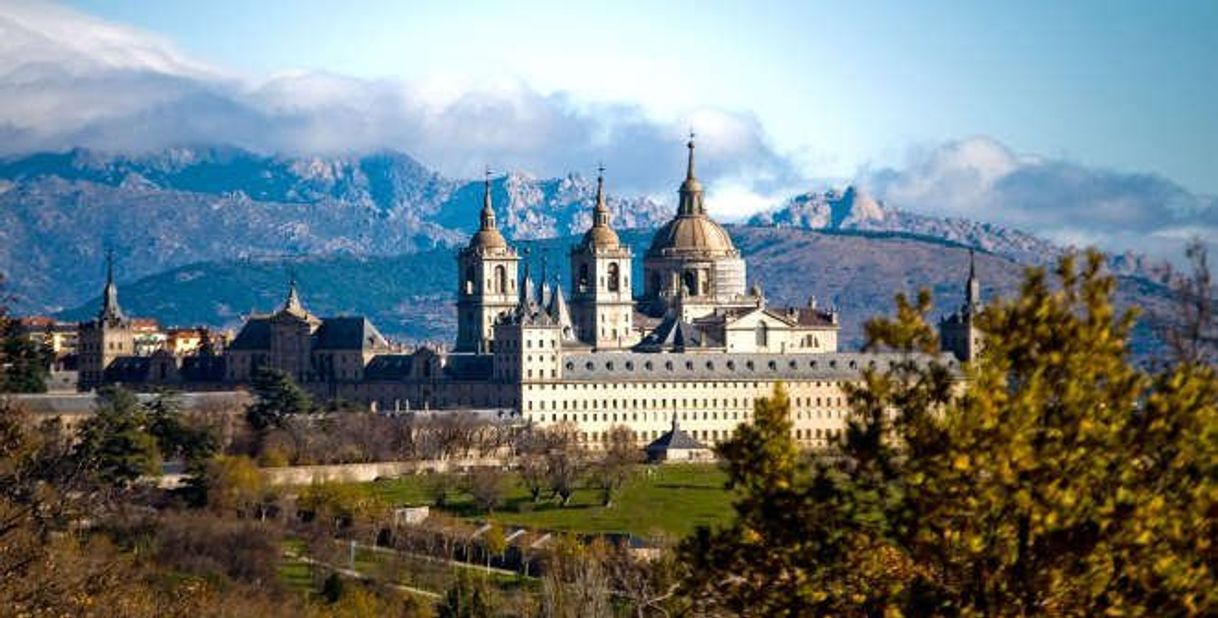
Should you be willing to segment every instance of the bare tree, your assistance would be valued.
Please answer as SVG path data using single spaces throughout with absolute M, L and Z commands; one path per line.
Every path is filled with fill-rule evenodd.
M 1218 302 L 1210 268 L 1207 248 L 1200 239 L 1194 239 L 1187 245 L 1186 254 L 1191 270 L 1185 275 L 1169 273 L 1167 280 L 1175 292 L 1175 311 L 1168 317 L 1164 335 L 1177 362 L 1195 364 L 1213 364 L 1218 362 Z
M 624 543 L 608 549 L 604 557 L 604 564 L 609 576 L 614 594 L 625 601 L 634 615 L 639 618 L 651 615 L 669 616 L 674 613 L 681 613 L 683 599 L 677 594 L 680 584 L 681 566 L 670 548 L 661 549 L 659 555 L 650 559 L 634 557 Z
M 592 478 L 602 495 L 602 504 L 606 507 L 612 506 L 613 498 L 627 481 L 643 458 L 643 454 L 637 445 L 634 432 L 628 427 L 623 425 L 617 425 L 610 428 L 606 437 L 606 446 L 603 456 L 592 465 Z
M 612 607 L 610 600 L 610 579 L 602 561 L 605 549 L 603 542 L 596 541 L 586 547 L 573 538 L 560 536 L 555 542 L 547 558 L 547 567 L 541 583 L 541 616 L 557 618 L 576 617 L 598 618 L 612 616 Z
M 585 466 L 584 452 L 579 443 L 579 432 L 576 426 L 570 423 L 562 423 L 547 429 L 547 445 L 545 459 L 549 487 L 553 496 L 557 498 L 563 507 L 569 504 Z
M 517 435 L 515 448 L 519 466 L 519 475 L 522 482 L 535 504 L 539 502 L 542 491 L 548 486 L 548 475 L 546 455 L 548 441 L 544 431 L 536 428 L 531 427 Z
M 495 508 L 502 503 L 505 493 L 505 475 L 500 469 L 493 467 L 480 467 L 471 472 L 466 479 L 467 489 L 479 508 L 488 513 L 493 513 Z

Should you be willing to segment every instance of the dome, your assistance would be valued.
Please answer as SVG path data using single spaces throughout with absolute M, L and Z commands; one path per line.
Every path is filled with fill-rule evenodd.
M 489 229 L 482 229 L 475 233 L 468 244 L 469 249 L 507 249 L 507 243 L 501 232 L 493 227 Z
M 715 257 L 734 256 L 738 254 L 727 231 L 709 217 L 700 214 L 689 216 L 678 216 L 670 221 L 656 233 L 648 252 L 648 256 L 661 257 Z
M 587 230 L 583 237 L 582 247 L 586 249 L 594 248 L 601 249 L 617 249 L 621 245 L 619 237 L 613 229 L 607 226 L 593 226 Z

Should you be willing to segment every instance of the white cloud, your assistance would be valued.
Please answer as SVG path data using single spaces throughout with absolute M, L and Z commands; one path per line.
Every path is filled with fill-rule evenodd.
M 583 101 L 563 92 L 544 94 L 515 78 L 472 84 L 457 77 L 437 77 L 421 83 L 363 79 L 318 72 L 285 72 L 250 81 L 189 58 L 161 37 L 48 3 L 17 0 L 0 4 L 0 155 L 83 146 L 112 151 L 146 151 L 186 145 L 231 145 L 272 154 L 329 154 L 391 149 L 407 152 L 449 176 L 476 177 L 484 166 L 545 176 L 592 170 L 604 161 L 612 191 L 673 199 L 685 164 L 684 135 L 691 126 L 698 132 L 698 173 L 708 188 L 708 205 L 716 216 L 736 219 L 776 203 L 811 184 L 792 153 L 777 152 L 754 114 L 711 108 L 694 109 L 676 118 L 654 118 L 638 104 Z M 932 215 L 964 217 L 1016 227 L 1068 243 L 1100 245 L 1119 250 L 1130 247 L 1159 255 L 1177 254 L 1181 238 L 1196 234 L 1218 238 L 1218 209 L 1213 198 L 1198 197 L 1163 177 L 1091 169 L 1074 163 L 1019 154 L 993 139 L 977 137 L 914 151 L 903 169 L 862 170 L 858 180 L 891 205 Z
M 1206 239 L 1218 237 L 1218 199 L 1193 194 L 1170 180 L 1155 175 L 1126 173 L 1087 167 L 1073 162 L 1021 155 L 990 138 L 976 137 L 913 152 L 903 170 L 886 169 L 861 173 L 860 183 L 872 187 L 876 195 L 892 206 L 926 214 L 955 216 L 996 223 L 1033 232 L 1061 243 L 1078 246 L 1095 245 L 1111 250 L 1133 249 L 1163 258 L 1178 258 L 1183 239 L 1196 236 Z
M 789 161 L 769 145 L 759 121 L 750 115 L 715 109 L 694 110 L 685 118 L 654 119 L 634 104 L 581 102 L 563 93 L 543 94 L 514 78 L 473 86 L 437 79 L 418 85 L 395 80 L 368 80 L 317 72 L 288 72 L 253 81 L 241 80 L 187 58 L 161 38 L 52 4 L 20 2 L 0 8 L 0 155 L 80 146 L 112 151 L 146 151 L 193 144 L 229 144 L 257 151 L 287 154 L 336 154 L 388 149 L 405 151 L 447 175 L 476 177 L 484 165 L 524 171 L 539 176 L 558 175 L 575 170 L 590 172 L 603 160 L 618 191 L 665 193 L 675 190 L 683 171 L 685 130 L 692 125 L 699 131 L 704 154 L 700 167 L 703 177 L 764 185 L 793 178 Z

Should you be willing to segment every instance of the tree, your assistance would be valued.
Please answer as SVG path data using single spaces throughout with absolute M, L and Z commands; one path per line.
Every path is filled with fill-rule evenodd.
M 487 571 L 490 572 L 491 558 L 493 554 L 502 557 L 508 547 L 506 538 L 503 528 L 491 520 L 488 524 L 488 529 L 484 532 L 483 537 L 484 548 Z
M 592 465 L 593 480 L 601 492 L 603 506 L 608 507 L 612 506 L 614 496 L 630 478 L 638 464 L 642 461 L 643 453 L 637 446 L 634 432 L 628 427 L 620 424 L 610 428 L 606 435 L 606 447 L 603 456 Z
M 558 536 L 551 545 L 541 585 L 541 615 L 554 618 L 607 618 L 612 615 L 610 581 L 604 565 L 605 545 L 599 540 L 585 546 L 572 536 Z
M 548 441 L 545 431 L 535 427 L 531 427 L 518 435 L 516 448 L 519 465 L 519 478 L 535 504 L 539 503 L 541 495 L 548 483 L 548 474 L 546 456 Z
M 721 531 L 702 530 L 681 549 L 691 568 L 686 584 L 704 611 L 728 610 L 747 615 L 863 614 L 950 615 L 1207 615 L 1218 611 L 1218 556 L 1211 541 L 1218 532 L 1218 377 L 1211 367 L 1185 361 L 1158 373 L 1132 366 L 1126 346 L 1135 315 L 1112 308 L 1115 279 L 1103 273 L 1103 256 L 1092 252 L 1081 269 L 1072 255 L 1059 262 L 1054 283 L 1043 269 L 1030 269 L 1017 299 L 992 302 L 980 316 L 986 351 L 965 369 L 963 384 L 935 357 L 917 354 L 934 349 L 935 335 L 923 317 L 930 307 L 928 293 L 913 303 L 899 297 L 897 317 L 874 320 L 867 325 L 869 345 L 899 352 L 903 360 L 890 369 L 868 371 L 849 395 L 853 413 L 846 440 L 828 460 L 805 462 L 794 456 L 781 394 L 759 407 L 756 424 L 742 429 L 722 450 L 732 483 L 740 490 L 735 524 Z
M 0 392 L 19 393 L 41 393 L 47 390 L 46 381 L 49 374 L 50 352 L 46 346 L 18 332 L 16 321 L 6 321 L 0 324 L 0 368 L 4 369 L 0 377 Z
M 98 403 L 94 415 L 80 424 L 73 456 L 84 468 L 92 471 L 101 483 L 123 487 L 142 476 L 159 474 L 161 461 L 156 438 L 149 433 L 147 415 L 133 392 L 118 386 L 104 386 L 98 392 Z
M 480 467 L 471 472 L 467 478 L 467 490 L 473 498 L 476 505 L 488 514 L 493 513 L 495 508 L 502 503 L 506 489 L 505 484 L 505 475 L 500 469 L 492 467 Z
M 281 427 L 287 419 L 295 415 L 307 414 L 313 410 L 313 404 L 309 396 L 284 372 L 264 366 L 255 373 L 252 386 L 256 400 L 247 407 L 246 417 L 251 426 L 260 431 L 270 427 Z
M 228 512 L 243 513 L 256 504 L 260 504 L 265 485 L 264 478 L 253 460 L 245 456 L 232 456 L 220 455 L 207 462 L 201 476 L 201 483 L 208 506 L 218 512 Z M 263 515 L 260 508 L 259 519 Z
M 584 459 L 582 450 L 578 443 L 578 430 L 572 423 L 562 423 L 547 430 L 546 437 L 545 465 L 549 487 L 554 496 L 559 500 L 561 506 L 568 506 L 576 488 L 576 484 L 584 470 Z
M 491 618 L 497 614 L 498 601 L 485 579 L 477 579 L 463 569 L 458 572 L 453 584 L 447 591 L 443 600 L 440 604 L 438 615 L 442 618 Z
M 687 615 L 689 611 L 686 601 L 679 593 L 683 566 L 670 548 L 663 548 L 658 558 L 637 558 L 632 555 L 627 544 L 621 543 L 609 548 L 603 559 L 615 596 L 625 601 L 628 609 L 638 618 L 644 618 L 650 615 Z
M 162 456 L 172 458 L 181 458 L 186 465 L 186 471 L 191 474 L 201 473 L 209 460 L 220 448 L 219 439 L 213 430 L 205 425 L 189 423 L 184 415 L 179 398 L 174 392 L 160 391 L 144 407 L 147 417 L 148 432 L 155 438 Z
M 425 491 L 436 507 L 443 507 L 447 504 L 450 494 L 459 489 L 459 480 L 455 475 L 442 472 L 436 472 L 427 476 L 423 485 Z
M 1175 303 L 1172 314 L 1160 317 L 1160 321 L 1167 323 L 1163 335 L 1178 362 L 1213 365 L 1218 363 L 1218 290 L 1214 285 L 1206 247 L 1200 239 L 1193 239 L 1186 248 L 1186 256 L 1190 265 L 1190 272 L 1182 276 L 1169 272 L 1165 279 L 1166 283 L 1172 287 L 1175 294 Z

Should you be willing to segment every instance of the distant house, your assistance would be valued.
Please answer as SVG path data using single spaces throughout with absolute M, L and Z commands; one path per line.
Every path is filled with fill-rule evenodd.
M 649 462 L 673 462 L 706 461 L 713 458 L 713 451 L 680 428 L 677 420 L 674 415 L 671 429 L 649 444 L 645 449 Z

